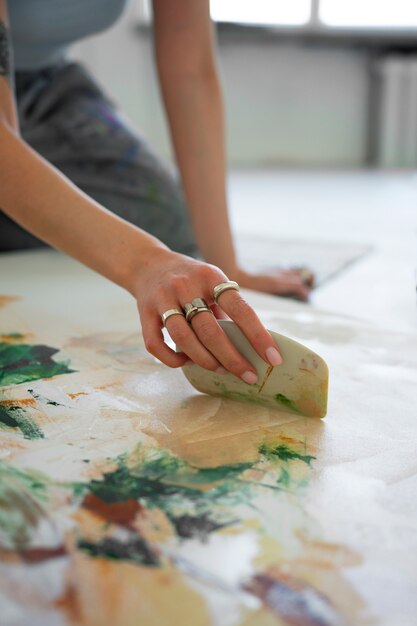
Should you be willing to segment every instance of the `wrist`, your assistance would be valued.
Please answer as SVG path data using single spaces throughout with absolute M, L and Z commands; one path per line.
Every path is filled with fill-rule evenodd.
M 133 250 L 140 251 L 136 253 L 134 258 L 131 263 L 127 263 L 124 269 L 123 277 L 119 284 L 135 297 L 138 291 L 141 280 L 150 268 L 167 261 L 174 254 L 170 249 L 157 239 L 152 237 L 153 241 L 149 241 L 145 246 L 142 241 L 141 246 L 133 246 Z
M 229 279 L 238 282 L 238 283 L 243 285 L 246 281 L 249 276 L 249 273 L 244 270 L 237 265 L 235 265 L 228 270 L 230 271 L 225 272 Z

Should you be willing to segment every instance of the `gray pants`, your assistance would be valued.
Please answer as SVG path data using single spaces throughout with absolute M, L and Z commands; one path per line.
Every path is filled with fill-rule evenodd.
M 16 93 L 21 132 L 23 137 L 35 150 L 67 176 L 81 189 L 108 209 L 125 219 L 157 237 L 174 250 L 193 256 L 197 255 L 197 250 L 179 186 L 174 177 L 152 152 L 146 142 L 119 117 L 114 107 L 83 68 L 79 64 L 70 63 L 34 72 L 17 72 L 16 77 Z M 21 228 L 0 212 L 0 251 L 37 247 L 44 244 Z M 36 211 L 36 197 L 32 208 Z

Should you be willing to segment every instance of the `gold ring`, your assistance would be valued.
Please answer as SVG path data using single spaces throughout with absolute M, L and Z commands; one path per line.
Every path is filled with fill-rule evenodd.
M 166 322 L 168 318 L 174 315 L 179 315 L 184 316 L 184 312 L 178 309 L 170 309 L 166 311 L 161 315 L 162 322 L 164 327 L 166 327 Z
M 211 310 L 208 306 L 204 299 L 200 298 L 194 298 L 191 303 L 185 303 L 184 308 L 185 315 L 187 322 L 191 322 L 192 318 L 196 315 L 201 312 L 211 312 Z
M 232 289 L 238 291 L 240 290 L 238 283 L 234 281 L 229 281 L 221 283 L 214 287 L 213 294 L 213 295 L 214 300 L 217 304 L 219 296 L 225 291 Z

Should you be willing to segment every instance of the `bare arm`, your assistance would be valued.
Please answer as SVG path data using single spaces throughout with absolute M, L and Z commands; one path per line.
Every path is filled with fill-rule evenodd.
M 227 279 L 224 273 L 217 268 L 173 252 L 151 235 L 117 217 L 83 193 L 63 175 L 29 147 L 19 136 L 12 84 L 11 54 L 5 0 L 0 1 L 0 207 L 16 222 L 43 240 L 71 255 L 129 291 L 136 298 L 141 319 L 144 338 L 148 350 L 166 364 L 173 367 L 181 366 L 189 358 L 212 371 L 222 366 L 240 377 L 254 368 L 233 348 L 210 313 L 198 314 L 193 330 L 184 319 L 168 320 L 170 333 L 182 349 L 182 353 L 176 354 L 164 343 L 161 328 L 161 314 L 168 309 L 181 307 L 198 295 L 212 303 L 213 286 Z M 239 324 L 261 356 L 267 361 L 266 351 L 274 343 L 253 312 L 237 292 L 226 292 L 221 297 L 221 306 Z
M 284 293 L 291 292 L 303 299 L 307 298 L 309 292 L 297 272 L 273 272 L 259 275 L 243 272 L 237 261 L 228 216 L 225 182 L 226 161 L 224 119 L 222 95 L 216 64 L 213 31 L 210 17 L 208 0 L 154 0 L 155 38 L 156 59 L 161 88 L 172 136 L 173 144 L 198 245 L 204 258 L 209 262 L 218 265 L 223 271 L 246 287 L 272 293 Z
M 156 58 L 162 93 L 172 134 L 174 148 L 198 244 L 205 259 L 220 266 L 230 276 L 236 272 L 236 261 L 228 217 L 225 184 L 226 159 L 225 154 L 223 109 L 222 98 L 215 61 L 213 36 L 207 0 L 154 0 L 155 38 Z

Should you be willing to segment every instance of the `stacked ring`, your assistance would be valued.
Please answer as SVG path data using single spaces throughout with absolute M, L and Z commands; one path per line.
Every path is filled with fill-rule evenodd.
M 221 294 L 225 291 L 232 289 L 238 291 L 240 290 L 238 283 L 234 281 L 229 281 L 221 283 L 214 287 L 213 293 L 213 297 L 215 302 L 218 303 L 218 299 Z
M 178 309 L 170 309 L 166 311 L 161 315 L 162 322 L 164 327 L 166 327 L 166 322 L 168 318 L 174 315 L 180 315 L 184 316 L 184 312 Z
M 194 298 L 191 303 L 186 303 L 184 306 L 184 311 L 187 322 L 191 322 L 194 316 L 201 312 L 211 312 L 211 310 L 208 306 L 204 299 L 200 298 Z

